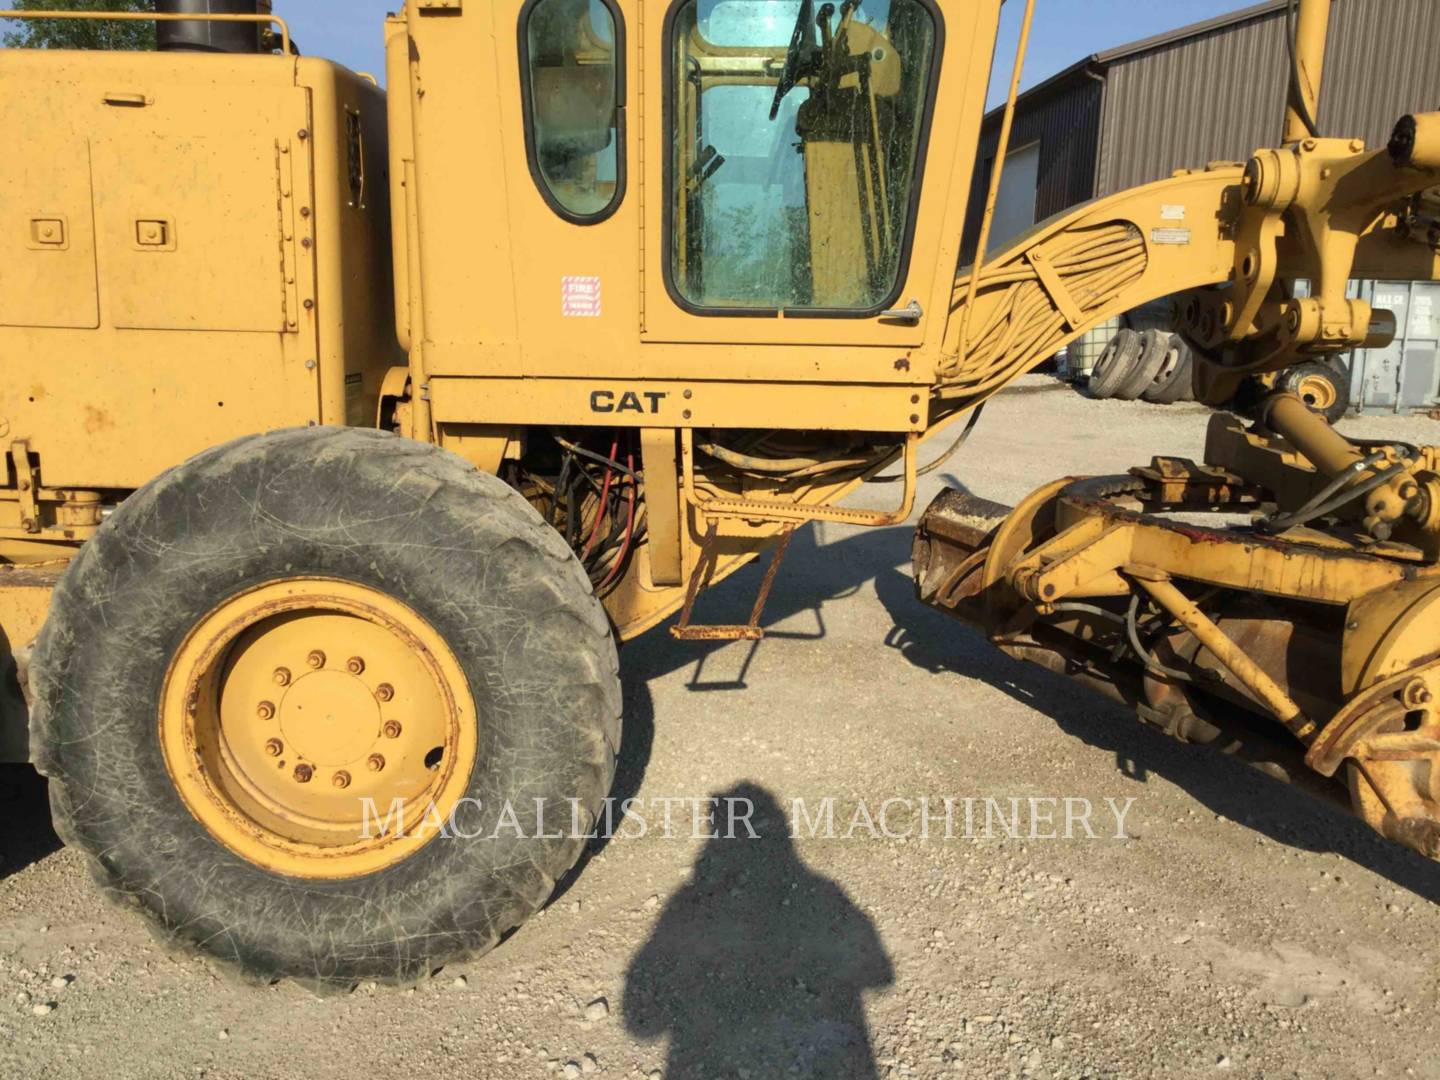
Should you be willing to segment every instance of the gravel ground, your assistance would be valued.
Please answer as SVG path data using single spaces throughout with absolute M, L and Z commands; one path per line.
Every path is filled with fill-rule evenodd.
M 799 533 L 773 596 L 766 642 L 696 648 L 655 632 L 623 649 L 628 729 L 616 795 L 647 800 L 723 795 L 751 800 L 758 840 L 692 839 L 686 810 L 671 836 L 617 837 L 595 853 L 545 912 L 487 957 L 447 968 L 424 986 L 319 999 L 289 984 L 251 989 L 214 975 L 203 961 L 159 952 L 138 916 L 109 907 L 49 830 L 41 782 L 25 769 L 0 770 L 0 1075 L 212 1077 L 577 1076 L 708 1078 L 1007 1076 L 1438 1076 L 1434 945 L 1440 926 L 1440 868 L 1384 842 L 1341 812 L 1211 754 L 1174 743 L 1064 680 L 999 656 L 967 629 L 918 605 L 908 576 L 909 526 L 866 532 L 826 525 Z M 1089 401 L 1047 378 L 1033 375 L 995 401 L 967 449 L 921 491 L 921 506 L 946 482 L 1009 503 L 1055 475 L 1120 471 L 1159 452 L 1199 457 L 1208 413 L 1197 407 Z M 857 805 L 925 797 L 938 814 L 942 799 L 1092 799 L 1096 838 L 1047 839 L 965 829 L 958 802 L 952 839 L 933 821 L 929 839 L 847 832 Z M 743 617 L 759 576 L 749 568 L 703 602 L 707 618 Z M 1349 420 L 1344 430 L 1433 443 L 1440 432 L 1430 420 Z M 833 797 L 837 836 L 789 836 L 792 799 L 814 808 Z M 1118 840 L 1106 798 L 1129 810 Z M 889 831 L 917 825 L 896 803 Z

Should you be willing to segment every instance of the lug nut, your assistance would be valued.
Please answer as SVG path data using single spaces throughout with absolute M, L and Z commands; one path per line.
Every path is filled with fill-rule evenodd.
M 349 659 L 346 666 L 348 671 L 353 675 L 360 675 L 365 669 L 365 663 L 362 658 L 357 656 Z
M 290 684 L 292 676 L 288 668 L 283 667 L 279 667 L 274 670 L 273 679 L 276 684 L 283 687 Z
M 383 730 L 384 736 L 390 739 L 395 739 L 399 738 L 402 732 L 402 725 L 397 721 L 392 720 L 385 723 Z
M 386 763 L 384 757 L 378 754 L 372 754 L 367 761 L 367 766 L 370 772 L 379 772 L 383 770 Z
M 307 657 L 307 663 L 313 669 L 320 669 L 324 667 L 326 662 L 326 654 L 322 651 L 317 649 L 310 652 Z
M 388 702 L 392 700 L 394 696 L 394 689 L 389 683 L 382 683 L 376 688 L 375 693 L 376 698 L 382 702 Z
M 332 785 L 338 789 L 343 789 L 348 787 L 351 782 L 351 778 L 348 772 L 344 771 L 338 771 L 332 778 Z
M 313 776 L 313 770 L 311 766 L 304 764 L 296 766 L 293 773 L 293 777 L 296 782 L 304 784 L 310 782 Z
M 257 708 L 257 716 L 263 721 L 267 721 L 274 718 L 276 711 L 275 705 L 268 701 L 262 701 Z
M 265 745 L 265 751 L 268 756 L 277 757 L 283 753 L 283 743 L 278 739 L 269 739 Z

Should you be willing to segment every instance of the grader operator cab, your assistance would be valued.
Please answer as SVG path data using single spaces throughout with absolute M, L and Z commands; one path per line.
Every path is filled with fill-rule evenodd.
M 55 825 L 112 893 L 136 902 L 167 932 L 253 974 L 329 984 L 410 979 L 492 944 L 537 909 L 576 860 L 612 780 L 621 724 L 616 644 L 680 613 L 670 632 L 683 639 L 758 638 L 767 587 L 794 528 L 808 521 L 895 525 L 914 509 L 919 445 L 1104 318 L 1178 291 L 1203 399 L 1228 399 L 1238 381 L 1387 336 L 1386 315 L 1343 295 L 1349 276 L 1436 277 L 1440 116 L 1407 117 L 1380 151 L 1313 130 L 1329 3 L 1300 4 L 1285 144 L 1250 161 L 1184 174 L 1083 206 L 961 270 L 961 234 L 1001 1 L 535 0 L 512 4 L 411 0 L 385 23 L 388 86 L 294 51 L 284 22 L 255 0 L 160 0 L 158 21 L 157 54 L 0 52 L 0 133 L 26 151 L 0 160 L 0 440 L 0 607 L 4 748 L 50 776 Z M 1317 774 L 1347 778 L 1357 810 L 1389 836 L 1436 855 L 1440 666 L 1431 647 L 1440 519 L 1435 450 L 1348 443 L 1291 396 L 1274 396 L 1254 427 L 1217 415 L 1207 465 L 1162 458 L 1126 478 L 1049 485 L 992 530 L 998 510 L 946 492 L 924 516 L 915 549 L 922 598 L 980 623 L 1004 649 L 1095 682 L 1185 738 L 1283 725 Z M 774 558 L 748 625 L 708 626 L 694 617 L 703 590 L 770 548 Z M 841 503 L 862 482 L 893 479 L 878 510 Z M 1173 515 L 1225 511 L 1227 528 L 1203 528 Z

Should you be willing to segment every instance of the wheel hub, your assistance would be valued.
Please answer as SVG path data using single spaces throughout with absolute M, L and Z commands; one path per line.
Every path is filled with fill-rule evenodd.
M 188 808 L 219 841 L 254 863 L 300 876 L 343 877 L 373 871 L 404 857 L 435 834 L 466 788 L 476 755 L 475 711 L 467 683 L 442 637 L 412 610 L 374 590 L 346 582 L 299 579 L 266 585 L 228 601 L 201 620 L 172 662 L 161 712 L 161 738 L 171 776 Z
M 1297 389 L 1298 395 L 1313 409 L 1324 411 L 1332 407 L 1336 401 L 1336 390 L 1330 381 L 1320 376 L 1308 375 L 1301 380 Z
M 321 671 L 306 675 L 289 688 L 280 704 L 279 727 L 285 742 L 300 759 L 321 765 L 338 767 L 352 763 L 370 750 L 381 737 L 380 707 L 372 692 L 356 677 L 337 671 Z

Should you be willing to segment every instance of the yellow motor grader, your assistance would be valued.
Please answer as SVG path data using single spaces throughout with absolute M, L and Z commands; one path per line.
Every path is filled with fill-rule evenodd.
M 285 23 L 258 0 L 160 0 L 153 16 L 8 13 L 6 17 L 154 19 L 156 53 L 0 51 L 0 213 L 0 748 L 49 776 L 55 824 L 110 892 L 143 908 L 165 932 L 253 975 L 341 987 L 360 979 L 407 980 L 491 945 L 538 908 L 577 859 L 612 780 L 621 726 L 616 644 L 679 614 L 669 632 L 687 640 L 761 637 L 764 597 L 793 530 L 808 521 L 895 525 L 913 511 L 923 439 L 965 420 L 1009 382 L 1107 318 L 1174 293 L 1201 401 L 1226 401 L 1240 383 L 1391 336 L 1394 319 L 1344 295 L 1349 277 L 1436 278 L 1440 114 L 1405 116 L 1383 149 L 1315 130 L 1329 0 L 1299 0 L 1284 144 L 1084 205 L 961 268 L 961 236 L 1002 0 L 523 0 L 411 0 L 385 23 L 388 95 L 371 78 L 296 51 Z M 1437 854 L 1440 663 L 1430 606 L 1440 587 L 1440 480 L 1434 448 L 1346 441 L 1293 395 L 1273 394 L 1251 424 L 1217 413 L 1205 463 L 1160 458 L 1122 478 L 1057 481 L 1008 514 L 946 492 L 921 520 L 915 566 L 922 597 L 982 625 L 1001 648 L 1097 683 L 1183 738 L 1278 725 L 1316 774 L 1345 781 L 1358 813 L 1397 841 Z M 714 627 L 695 617 L 702 591 L 769 549 L 773 558 L 748 624 Z M 894 479 L 869 510 L 845 500 L 867 480 Z M 985 252 L 1000 170 L 995 170 L 977 251 Z

